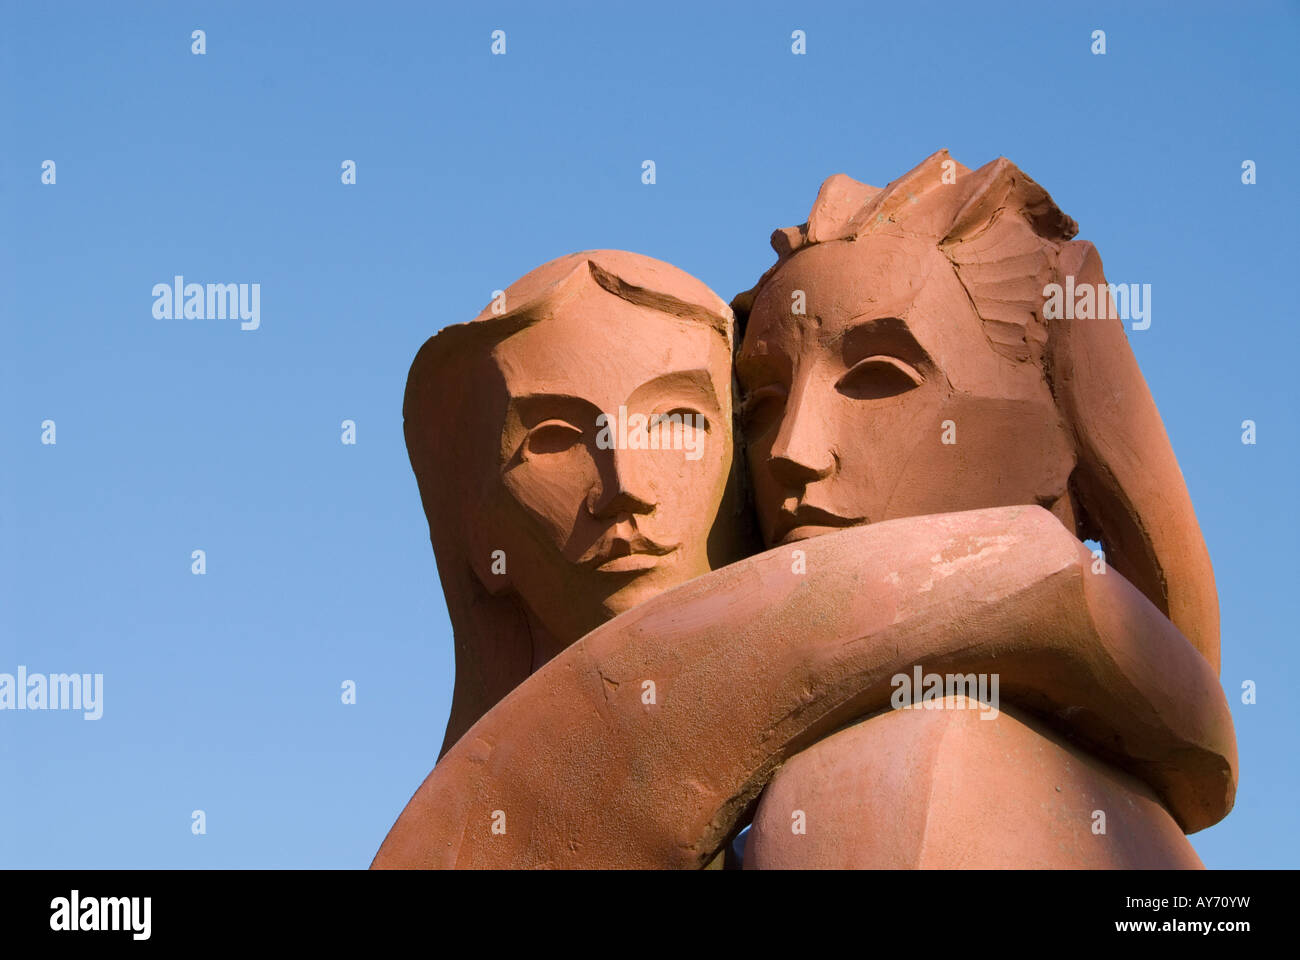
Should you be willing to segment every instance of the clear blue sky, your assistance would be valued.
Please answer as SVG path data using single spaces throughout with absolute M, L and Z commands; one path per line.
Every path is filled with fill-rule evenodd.
M 0 865 L 32 867 L 364 867 L 436 756 L 449 706 L 452 666 L 449 631 L 399 413 L 408 363 L 428 334 L 477 314 L 493 291 L 554 256 L 591 247 L 627 248 L 676 263 L 729 299 L 771 264 L 770 231 L 803 222 L 821 180 L 838 171 L 880 186 L 943 146 L 970 168 L 1004 154 L 1047 188 L 1101 252 L 1110 281 L 1153 284 L 1152 327 L 1129 335 L 1177 451 L 1215 563 L 1223 615 L 1223 673 L 1239 736 L 1242 777 L 1235 812 L 1192 840 L 1208 866 L 1298 867 L 1296 493 L 1297 240 L 1297 7 L 1292 4 L 567 4 L 5 3 L 0 39 L 0 670 L 103 672 L 105 715 L 0 712 Z M 177 274 L 199 282 L 260 282 L 261 330 L 243 333 L 236 321 L 153 319 L 151 288 Z M 507 31 L 507 55 L 490 56 L 490 32 Z M 808 54 L 791 55 L 791 30 L 807 31 Z M 191 810 L 206 810 L 207 836 L 191 835 Z M 1257 705 L 1238 702 L 1243 679 L 1258 683 Z M 207 575 L 191 575 L 191 550 L 206 550 Z M 340 443 L 342 419 L 357 421 L 357 445 Z M 42 420 L 57 421 L 57 445 L 40 444 Z M 1089 53 L 1093 29 L 1106 30 L 1107 55 Z M 1258 445 L 1241 444 L 1245 418 L 1258 422 Z M 357 185 L 340 184 L 342 161 L 357 162 Z M 1245 159 L 1258 163 L 1257 185 L 1239 182 Z M 358 704 L 340 703 L 342 681 L 356 681 Z M 657 184 L 641 184 L 642 160 L 657 162 Z M 193 29 L 206 30 L 206 55 L 191 54 Z M 39 182 L 47 159 L 57 162 L 56 185 Z

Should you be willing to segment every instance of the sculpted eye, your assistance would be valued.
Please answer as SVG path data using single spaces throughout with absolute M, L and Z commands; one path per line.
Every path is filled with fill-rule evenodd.
M 925 379 L 912 366 L 897 358 L 885 355 L 876 355 L 864 359 L 855 364 L 836 384 L 837 389 L 847 396 L 857 399 L 880 399 L 895 396 L 922 384 Z
M 693 429 L 701 429 L 708 430 L 712 427 L 704 414 L 694 408 L 686 407 L 677 407 L 668 411 L 655 414 L 650 418 L 649 425 L 652 427 L 662 422 L 666 428 L 671 428 L 678 422 Z
M 571 424 L 561 420 L 552 419 L 540 423 L 528 433 L 525 444 L 527 452 L 531 454 L 548 454 L 559 453 L 569 449 L 582 441 L 583 433 Z
M 750 436 L 759 436 L 780 420 L 787 398 L 787 390 L 779 384 L 772 384 L 758 389 L 752 393 L 745 399 L 741 412 L 742 429 Z

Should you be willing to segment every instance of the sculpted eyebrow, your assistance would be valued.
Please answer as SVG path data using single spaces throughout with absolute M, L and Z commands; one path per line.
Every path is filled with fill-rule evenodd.
M 511 397 L 510 405 L 524 426 L 530 428 L 543 420 L 554 417 L 565 418 L 576 424 L 594 424 L 598 414 L 615 412 L 601 410 L 592 401 L 573 395 L 538 392 Z M 693 398 L 719 412 L 722 408 L 715 392 L 709 372 L 701 369 L 669 372 L 651 379 L 634 390 L 628 400 L 635 400 L 653 392 L 673 392 Z
M 557 416 L 568 418 L 573 422 L 589 422 L 594 424 L 595 418 L 600 412 L 593 403 L 580 397 L 564 394 L 535 393 L 511 397 L 510 404 L 524 426 L 530 428 L 540 421 Z
M 709 371 L 702 369 L 673 371 L 651 379 L 633 391 L 632 398 L 639 398 L 645 394 L 660 391 L 675 391 L 696 396 L 703 402 L 720 411 L 721 407 L 713 385 Z
M 853 325 L 841 336 L 841 355 L 847 366 L 874 354 L 892 355 L 914 364 L 930 358 L 916 340 L 904 320 L 890 316 L 862 318 L 850 321 Z

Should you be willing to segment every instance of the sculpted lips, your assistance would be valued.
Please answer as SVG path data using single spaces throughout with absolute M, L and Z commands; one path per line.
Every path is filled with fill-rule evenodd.
M 664 545 L 658 543 L 636 530 L 629 533 L 620 532 L 608 534 L 597 541 L 578 561 L 578 565 L 586 569 L 609 573 L 639 572 L 651 569 L 657 565 L 661 557 L 666 556 L 679 548 L 680 544 Z
M 772 534 L 772 542 L 777 545 L 781 545 L 826 533 L 838 529 L 860 525 L 866 522 L 866 517 L 846 518 L 811 505 L 801 504 L 796 510 L 782 509 L 778 515 Z

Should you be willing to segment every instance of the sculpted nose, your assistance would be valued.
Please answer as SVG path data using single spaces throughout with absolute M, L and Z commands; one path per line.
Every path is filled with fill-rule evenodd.
M 589 502 L 591 512 L 595 518 L 611 520 L 626 515 L 645 515 L 653 512 L 654 505 L 622 487 L 611 486 L 603 490 L 599 487 L 595 488 Z
M 801 487 L 828 476 L 835 470 L 836 460 L 824 428 L 825 417 L 810 400 L 807 390 L 801 389 L 788 401 L 777 437 L 769 453 L 769 467 L 777 479 L 788 486 Z
M 613 451 L 613 456 L 607 458 L 600 471 L 600 477 L 589 493 L 587 504 L 592 515 L 599 519 L 610 520 L 629 515 L 646 515 L 653 512 L 656 504 L 646 485 L 635 480 L 628 460 L 630 452 L 633 457 L 638 451 Z
M 775 477 L 784 485 L 791 488 L 798 488 L 807 486 L 830 475 L 834 469 L 834 457 L 827 451 L 822 457 L 791 455 L 772 455 L 771 460 L 771 470 Z

